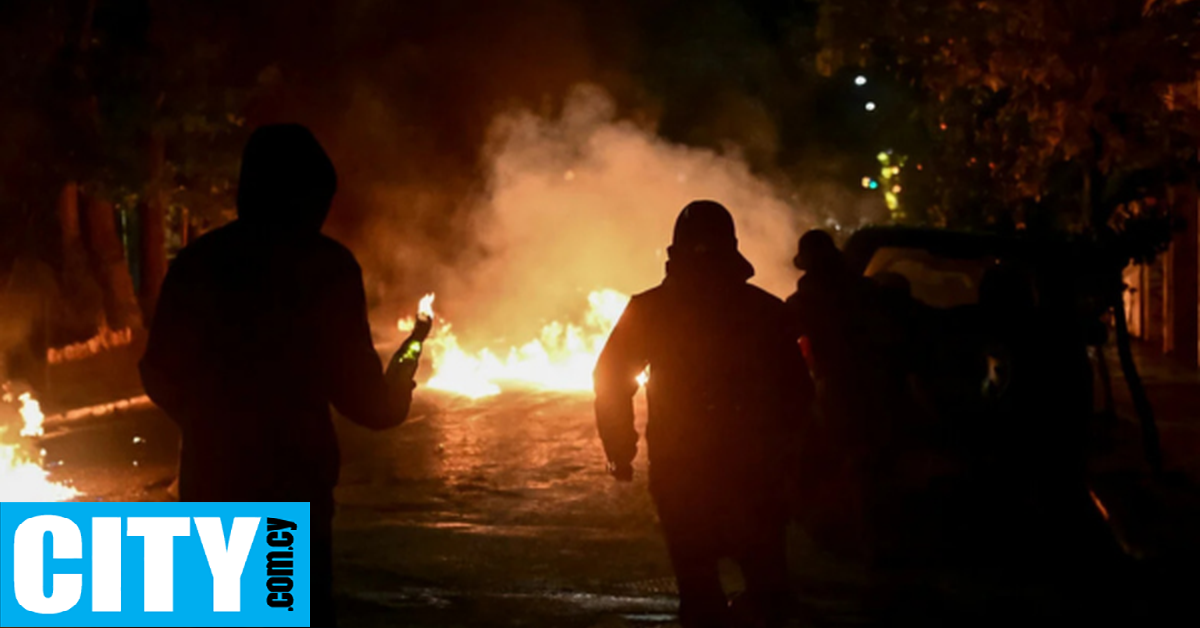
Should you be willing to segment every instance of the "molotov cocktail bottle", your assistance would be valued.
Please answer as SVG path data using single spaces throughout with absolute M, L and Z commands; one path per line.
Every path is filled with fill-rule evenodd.
M 429 294 L 421 299 L 412 331 L 393 356 L 387 370 L 387 377 L 394 382 L 410 382 L 414 379 L 425 342 L 431 330 L 434 316 L 432 306 L 434 295 Z

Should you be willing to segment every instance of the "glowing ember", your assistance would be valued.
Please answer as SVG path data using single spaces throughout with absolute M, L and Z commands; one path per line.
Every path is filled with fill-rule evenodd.
M 581 323 L 575 324 L 556 321 L 544 326 L 539 337 L 519 346 L 499 351 L 487 348 L 472 352 L 461 346 L 449 323 L 442 322 L 425 345 L 432 364 L 433 374 L 426 383 L 426 387 L 472 398 L 479 398 L 497 394 L 507 388 L 529 388 L 545 390 L 586 392 L 592 390 L 592 375 L 599 353 L 629 300 L 627 296 L 612 290 L 600 290 L 588 294 L 589 308 Z M 402 331 L 410 331 L 414 321 L 409 318 L 400 320 L 397 327 Z M 638 379 L 639 383 L 645 383 L 648 374 L 643 373 Z M 431 306 L 433 296 L 428 294 L 426 298 Z
M 1109 512 L 1095 492 L 1089 489 L 1089 494 L 1093 502 L 1105 521 L 1109 521 L 1110 517 Z
M 111 349 L 131 344 L 133 340 L 133 334 L 131 328 L 124 328 L 120 330 L 112 330 L 104 326 L 97 335 L 88 340 L 63 347 L 47 349 L 47 359 L 50 364 L 57 364 L 86 359 Z
M 14 400 L 13 394 L 5 392 L 0 412 L 5 417 L 16 414 L 22 419 L 16 442 L 5 442 L 12 426 L 4 425 L 8 420 L 0 420 L 0 501 L 60 501 L 73 498 L 81 494 L 75 489 L 50 481 L 42 464 L 45 451 L 33 444 L 32 437 L 42 436 L 44 416 L 38 401 L 29 393 L 23 393 Z M 13 413 L 14 401 L 20 403 Z
M 83 419 L 104 416 L 133 409 L 147 408 L 153 405 L 148 396 L 142 395 L 136 397 L 69 410 L 63 413 L 50 416 L 51 422 L 68 422 Z

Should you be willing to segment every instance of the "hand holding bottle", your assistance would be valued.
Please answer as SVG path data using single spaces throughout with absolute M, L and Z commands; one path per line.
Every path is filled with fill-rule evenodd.
M 415 320 L 413 329 L 409 336 L 401 345 L 390 361 L 388 369 L 388 380 L 393 381 L 399 381 L 412 382 L 419 364 L 419 360 L 426 340 L 432 328 L 433 318 L 432 304 L 434 295 L 430 294 L 421 299 L 418 315 Z

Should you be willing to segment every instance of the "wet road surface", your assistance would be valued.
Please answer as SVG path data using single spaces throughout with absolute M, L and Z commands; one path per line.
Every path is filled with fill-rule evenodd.
M 478 402 L 421 390 L 407 425 L 385 432 L 372 432 L 338 420 L 343 463 L 336 528 L 335 557 L 338 601 L 343 626 L 670 626 L 677 610 L 670 568 L 645 485 L 644 454 L 640 456 L 633 484 L 618 484 L 606 476 L 602 451 L 593 426 L 590 395 L 512 392 Z M 1123 613 L 1134 613 L 1152 598 L 1133 590 L 1128 574 L 1040 564 L 1021 569 L 953 571 L 917 568 L 870 576 L 862 566 L 835 559 L 793 529 L 791 559 L 807 625 L 857 625 L 874 624 L 997 625 L 1048 619 L 1065 624 L 1117 625 Z M 57 479 L 69 479 L 91 499 L 122 501 L 170 499 L 178 436 L 167 419 L 152 409 L 51 426 L 43 443 Z M 1173 573 L 1146 585 L 1169 597 L 1160 582 L 1176 579 Z M 736 569 L 725 572 L 729 589 L 739 588 Z
M 433 394 L 420 396 L 406 427 L 377 434 L 348 425 L 342 430 L 343 470 L 338 496 L 339 587 L 349 615 L 377 619 L 379 626 L 404 616 L 409 624 L 425 620 L 431 625 L 593 625 L 605 615 L 653 622 L 674 613 L 668 566 L 642 476 L 632 485 L 617 484 L 604 473 L 604 461 L 591 419 L 591 397 L 548 394 L 511 394 L 476 402 Z M 543 617 L 531 624 L 532 613 Z

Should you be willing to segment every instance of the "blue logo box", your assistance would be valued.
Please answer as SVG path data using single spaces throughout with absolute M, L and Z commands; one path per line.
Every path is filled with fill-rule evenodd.
M 0 626 L 166 626 L 308 626 L 310 622 L 310 536 L 309 503 L 300 502 L 274 503 L 0 503 Z

